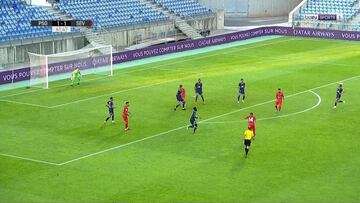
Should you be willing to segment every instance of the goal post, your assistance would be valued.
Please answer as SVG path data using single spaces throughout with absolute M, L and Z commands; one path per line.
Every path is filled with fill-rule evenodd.
M 43 55 L 31 53 L 29 53 L 30 63 L 30 74 L 29 87 L 38 87 L 42 88 L 47 89 L 50 87 L 48 85 L 49 81 L 49 76 L 47 55 Z
M 100 45 L 98 44 L 94 45 L 92 44 L 79 50 L 72 51 L 48 55 L 44 55 L 32 53 L 29 52 L 30 66 L 30 72 L 29 87 L 38 87 L 46 89 L 50 88 L 49 87 L 49 82 L 71 78 L 71 72 L 78 68 L 81 72 L 82 76 L 93 74 L 104 76 L 113 76 L 112 49 L 112 45 Z

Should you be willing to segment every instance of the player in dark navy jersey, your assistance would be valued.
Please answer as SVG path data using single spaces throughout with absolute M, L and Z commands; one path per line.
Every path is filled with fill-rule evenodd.
M 195 89 L 196 96 L 195 101 L 195 103 L 197 103 L 198 97 L 201 96 L 203 103 L 204 105 L 205 103 L 205 99 L 204 101 L 202 86 L 203 88 L 202 84 L 201 79 L 198 79 L 198 81 L 195 85 L 194 89 Z
M 185 109 L 185 104 L 184 97 L 185 95 L 184 90 L 182 85 L 180 85 L 178 90 L 176 94 L 177 104 L 174 109 L 174 111 L 176 111 L 178 107 L 182 106 L 184 111 Z
M 239 90 L 238 99 L 237 97 L 238 103 L 240 103 L 240 99 L 242 96 L 242 101 L 244 104 L 245 100 L 245 83 L 243 79 L 241 79 L 238 85 Z
M 114 118 L 114 106 L 113 97 L 110 97 L 109 101 L 107 102 L 106 107 L 108 107 L 109 115 L 105 120 L 104 123 L 106 123 L 110 118 L 112 119 L 112 123 L 115 123 Z
M 342 95 L 344 91 L 343 86 L 343 85 L 344 84 L 340 83 L 337 89 L 336 94 L 336 100 L 333 108 L 336 108 L 338 103 L 345 103 L 345 101 L 341 100 Z
M 198 119 L 197 112 L 197 108 L 195 107 L 194 106 L 193 111 L 190 118 L 190 123 L 191 125 L 187 127 L 189 128 L 193 128 L 193 133 L 195 133 L 198 126 L 197 123 L 197 117 Z

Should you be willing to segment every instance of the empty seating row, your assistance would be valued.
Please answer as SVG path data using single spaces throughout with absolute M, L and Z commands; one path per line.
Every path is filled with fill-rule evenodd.
M 164 14 L 153 9 L 143 4 L 138 0 L 65 0 L 54 6 L 55 8 L 64 13 L 76 19 L 83 20 L 93 20 L 93 27 L 96 29 L 101 28 L 105 28 L 123 26 L 127 26 L 151 22 L 167 21 L 169 19 Z
M 212 13 L 210 12 L 212 11 L 203 6 L 198 3 L 191 0 L 154 0 L 154 2 L 173 12 L 177 15 L 181 17 L 184 17 L 201 15 Z
M 308 15 L 329 14 L 336 14 L 343 17 L 344 21 L 348 21 L 350 20 L 356 15 L 360 12 L 360 8 L 355 8 L 354 6 L 357 0 L 309 0 L 307 6 L 300 11 L 300 15 L 304 18 L 304 15 Z
M 53 15 L 46 10 L 40 7 L 27 5 L 23 2 L 19 0 L 0 0 L 0 41 L 20 40 L 30 38 L 45 36 L 57 35 L 59 33 L 53 33 L 50 27 L 31 27 L 31 20 L 57 20 L 58 18 Z

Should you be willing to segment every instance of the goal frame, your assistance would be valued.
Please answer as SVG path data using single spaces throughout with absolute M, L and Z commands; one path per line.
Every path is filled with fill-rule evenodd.
M 61 55 L 65 56 L 66 57 L 71 57 L 71 53 L 75 56 L 77 54 L 85 54 L 90 52 L 94 50 L 106 49 L 108 48 L 109 49 L 109 53 L 104 54 L 109 56 L 109 62 L 108 66 L 110 67 L 109 74 L 108 76 L 113 76 L 113 49 L 112 45 L 99 45 L 101 46 L 87 47 L 82 49 L 71 51 L 53 54 L 46 55 L 44 54 L 39 54 L 28 52 L 30 60 L 30 70 L 29 87 L 35 87 L 42 83 L 32 84 L 32 75 L 33 73 L 31 61 L 31 55 L 39 58 L 44 57 L 43 61 L 45 62 L 43 63 L 39 63 L 38 67 L 39 66 L 43 66 L 43 70 L 45 73 L 44 83 L 45 83 L 41 88 L 45 89 L 49 89 L 49 57 L 61 57 Z M 82 70 L 84 70 L 88 69 L 89 70 L 94 70 L 97 68 L 95 67 L 93 68 L 86 68 Z M 87 58 L 91 60 L 92 56 L 81 58 L 83 59 L 87 59 Z M 58 79 L 59 80 L 66 79 L 66 77 Z M 63 62 L 72 61 L 70 60 L 64 60 Z M 93 73 L 88 73 L 91 74 L 95 74 Z

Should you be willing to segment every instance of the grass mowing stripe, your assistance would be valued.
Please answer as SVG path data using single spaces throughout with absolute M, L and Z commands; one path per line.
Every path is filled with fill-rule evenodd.
M 201 59 L 210 57 L 220 55 L 227 53 L 232 53 L 238 51 L 247 50 L 249 49 L 262 47 L 266 46 L 280 43 L 290 41 L 297 40 L 295 39 L 290 39 L 286 40 L 279 41 L 263 44 L 247 47 L 240 49 L 233 50 L 228 52 L 218 53 L 202 56 L 196 56 L 199 54 L 197 54 L 192 58 L 181 60 L 177 60 L 173 62 L 158 65 L 139 69 L 127 71 L 121 71 L 121 74 L 127 74 L 137 72 L 145 71 L 153 69 L 163 70 L 159 68 L 161 67 L 176 64 L 177 64 L 189 61 Z M 0 98 L 4 98 L 21 95 L 33 93 L 34 92 L 44 91 L 47 89 L 36 89 L 38 90 L 29 91 L 13 94 L 2 96 Z M 52 89 L 69 86 L 69 84 L 63 84 L 65 85 L 54 86 L 49 89 Z M 86 80 L 87 81 L 91 81 L 103 79 L 108 77 L 100 77 L 102 78 L 97 78 Z M 181 58 L 185 58 L 186 56 L 184 57 L 179 57 Z M 169 69 L 163 69 L 166 70 L 171 70 Z M 210 52 L 212 52 L 211 49 Z M 226 49 L 228 48 L 223 48 Z
M 67 164 L 87 158 L 101 154 L 117 149 L 125 147 L 143 141 L 158 137 L 162 135 L 170 133 L 187 127 L 189 125 L 186 125 L 179 127 L 163 132 L 154 135 L 138 140 L 124 144 L 116 146 L 103 150 L 96 152 L 80 157 L 61 163 L 58 165 L 63 165 Z M 274 102 L 273 98 L 272 100 L 267 101 L 250 106 L 236 110 L 232 111 L 216 116 L 208 118 L 199 122 L 200 123 L 204 123 L 212 120 L 239 112 L 247 109 L 259 106 L 273 102 Z M 309 91 L 312 92 L 317 89 L 323 88 L 331 85 L 350 80 L 360 77 L 360 75 L 356 75 L 358 76 L 355 76 L 338 81 L 326 84 L 306 90 L 296 93 L 287 96 L 287 98 L 299 95 Z M 316 104 L 313 108 L 317 107 L 321 102 L 321 98 L 318 94 L 319 98 L 318 104 Z
M 227 55 L 239 57 L 239 56 L 250 57 L 254 57 L 258 58 L 271 60 L 276 61 L 284 61 L 297 60 L 300 58 L 298 57 L 286 57 L 288 58 L 280 57 L 271 57 L 258 55 L 248 54 L 243 54 L 241 53 L 236 55 L 232 54 L 225 54 Z M 339 63 L 332 63 L 320 62 L 310 61 L 305 63 L 309 64 L 324 65 L 333 65 L 337 66 L 352 67 L 358 67 L 358 65 L 343 64 Z
M 140 142 L 161 136 L 162 135 L 170 133 L 187 127 L 188 125 L 183 126 L 179 127 L 163 132 L 138 140 L 124 144 L 116 146 L 103 150 L 83 156 L 60 163 L 55 163 L 29 158 L 12 155 L 0 153 L 0 155 L 34 162 L 47 164 L 50 165 L 61 166 L 87 158 L 101 154 L 131 145 Z M 314 90 L 329 86 L 337 83 L 351 80 L 360 77 L 360 75 L 356 75 L 358 76 L 355 76 L 338 81 L 326 84 L 313 88 L 290 95 L 286 96 L 288 97 L 292 97 L 309 91 L 312 92 L 317 95 L 319 99 L 317 104 L 310 108 L 316 108 L 321 102 L 321 97 L 312 90 Z M 271 100 L 267 101 L 250 106 L 233 111 L 209 118 L 199 122 L 200 123 L 211 123 L 207 121 L 209 121 L 238 112 L 251 108 L 259 106 L 273 102 L 275 100 Z
M 294 38 L 290 39 L 278 41 L 277 41 L 269 43 L 252 46 L 246 47 L 244 48 L 232 47 L 237 49 L 233 50 L 230 51 L 217 53 L 201 56 L 196 56 L 199 55 L 203 55 L 201 54 L 197 54 L 192 58 L 181 60 L 177 60 L 173 62 L 169 62 L 151 67 L 146 68 L 138 70 L 136 70 L 124 72 L 125 74 L 137 72 L 151 69 L 155 69 L 159 67 L 165 66 L 182 63 L 185 62 L 195 60 L 217 56 L 229 53 L 233 53 L 239 51 L 247 50 L 255 48 L 258 48 L 271 45 L 282 43 L 290 41 L 294 41 L 297 39 L 293 39 Z
M 147 85 L 141 86 L 136 87 L 122 90 L 113 92 L 100 95 L 79 100 L 77 100 L 70 102 L 65 103 L 57 105 L 51 106 L 48 108 L 57 108 L 73 104 L 78 103 L 95 99 L 107 96 L 111 96 L 112 95 L 129 91 L 134 90 L 146 88 L 155 86 L 167 83 L 181 80 L 193 77 L 193 75 L 192 75 L 181 78 L 170 80 L 168 80 L 160 82 Z
M 172 62 L 158 65 L 141 69 L 132 70 L 128 71 L 122 71 L 121 74 L 127 74 L 131 73 L 144 71 L 152 69 L 163 70 L 167 70 L 171 71 L 173 69 L 164 69 L 159 67 L 161 67 L 176 64 L 185 62 L 195 60 L 221 55 L 240 56 L 257 57 L 265 59 L 276 60 L 280 61 L 283 60 L 289 60 L 298 59 L 296 58 L 283 58 L 271 57 L 256 55 L 248 55 L 241 53 L 237 55 L 230 54 L 239 51 L 262 47 L 279 43 L 291 41 L 299 41 L 299 39 L 293 38 L 291 39 L 279 41 L 263 44 L 242 48 L 225 52 L 212 54 L 198 57 L 196 56 L 193 58 L 181 60 L 179 60 Z M 15 96 L 33 93 L 34 92 L 44 91 L 44 89 L 36 89 L 38 90 L 29 91 L 18 93 L 2 96 L 1 95 L 0 99 Z M 344 64 L 329 63 L 309 62 L 313 64 L 334 65 L 353 67 L 357 66 Z M 98 78 L 94 78 L 82 81 L 85 82 L 89 82 L 104 79 L 108 77 L 102 77 Z M 70 86 L 67 84 L 63 84 L 65 85 L 54 86 L 49 89 L 52 89 Z M 328 49 L 324 49 L 316 51 L 314 52 L 318 53 L 321 53 L 325 51 L 332 50 L 335 48 L 330 48 Z M 36 106 L 36 104 L 32 105 L 33 104 L 29 104 L 31 106 Z M 311 39 L 307 39 L 305 40 L 311 41 Z M 39 108 L 43 105 L 38 105 Z M 18 102 L 19 105 L 22 102 Z M 238 47 L 233 47 L 236 48 Z M 54 107 L 49 107 L 52 108 Z

